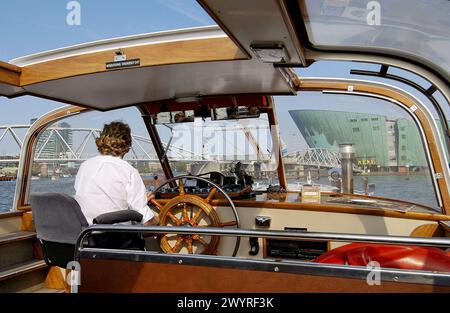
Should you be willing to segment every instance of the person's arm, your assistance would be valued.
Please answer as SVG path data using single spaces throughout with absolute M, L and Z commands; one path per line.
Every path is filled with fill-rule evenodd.
M 160 221 L 158 214 L 157 216 L 156 214 L 153 218 L 145 223 L 144 222 L 144 226 L 151 226 L 158 225 Z M 147 203 L 151 201 L 151 200 L 155 198 L 154 194 L 152 192 L 148 192 L 147 195 Z
M 146 189 L 142 179 L 137 171 L 134 171 L 131 176 L 130 182 L 127 187 L 127 202 L 130 208 L 142 214 L 143 216 L 141 223 L 145 225 L 155 225 L 159 223 L 159 219 L 147 205 L 148 202 Z
M 159 215 L 154 215 L 154 217 L 148 221 L 144 223 L 144 226 L 155 226 L 159 224 L 160 220 L 158 216 Z

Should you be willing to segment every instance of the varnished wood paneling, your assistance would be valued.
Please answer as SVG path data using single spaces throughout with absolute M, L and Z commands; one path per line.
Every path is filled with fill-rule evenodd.
M 416 212 L 403 212 L 387 209 L 379 209 L 361 206 L 362 207 L 351 207 L 343 205 L 318 204 L 285 202 L 265 201 L 233 200 L 234 204 L 238 207 L 267 208 L 293 210 L 326 212 L 335 213 L 356 214 L 387 217 L 409 219 L 431 221 L 450 221 L 450 215 L 436 214 Z M 210 203 L 214 206 L 229 206 L 228 202 L 223 200 L 214 200 Z M 159 203 L 164 204 L 169 200 L 163 199 L 158 199 Z
M 109 260 L 99 260 L 83 259 L 80 264 L 82 269 L 80 292 L 113 292 L 188 293 L 216 292 L 229 293 L 259 293 L 294 292 L 450 292 L 450 287 L 444 287 L 428 285 L 390 282 L 383 281 L 381 285 L 369 286 L 365 280 L 335 277 L 304 275 L 236 269 L 185 265 Z
M 419 226 L 412 231 L 410 235 L 410 236 L 415 237 L 442 237 L 444 236 L 444 232 L 443 230 L 438 223 L 434 223 L 436 224 L 426 224 Z
M 3 62 L 0 61 L 0 83 L 3 83 L 11 85 L 18 86 L 20 85 L 20 74 L 21 70 L 20 68 L 10 64 Z
M 213 38 L 211 39 L 205 39 L 189 40 L 163 43 L 124 48 L 122 50 L 126 55 L 128 60 L 138 58 L 140 59 L 140 67 L 198 62 L 219 61 L 242 59 L 247 58 L 229 38 Z M 116 49 L 68 57 L 30 65 L 22 67 L 22 73 L 20 82 L 22 86 L 45 81 L 86 74 L 102 72 L 106 72 L 106 63 L 113 61 Z
M 24 231 L 30 231 L 34 232 L 35 231 L 35 227 L 33 222 L 32 213 L 30 212 L 24 212 L 22 216 L 22 222 L 21 229 Z
M 52 289 L 63 290 L 66 292 L 70 292 L 70 287 L 66 282 L 64 275 L 68 275 L 68 271 L 66 269 L 62 269 L 58 267 L 51 267 L 48 273 L 47 274 L 45 281 L 45 287 L 49 289 Z

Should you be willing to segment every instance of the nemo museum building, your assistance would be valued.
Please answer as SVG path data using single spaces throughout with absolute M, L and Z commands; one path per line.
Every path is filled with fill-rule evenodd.
M 356 154 L 356 163 L 359 167 L 363 167 L 371 170 L 392 171 L 405 171 L 408 167 L 416 169 L 427 166 L 422 143 L 417 127 L 413 121 L 402 118 L 391 120 L 382 115 L 324 110 L 293 110 L 288 111 L 310 148 L 324 148 L 338 152 L 340 143 L 351 143 L 355 146 Z

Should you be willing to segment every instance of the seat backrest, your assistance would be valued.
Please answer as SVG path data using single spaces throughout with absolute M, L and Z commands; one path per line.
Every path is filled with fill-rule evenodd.
M 35 193 L 30 196 L 30 203 L 32 207 L 33 217 L 36 229 L 37 238 L 44 241 L 67 244 L 75 244 L 78 237 L 82 229 L 89 225 L 77 201 L 72 197 L 66 194 L 60 193 Z
M 30 202 L 32 206 L 33 217 L 37 235 L 40 242 L 46 263 L 51 266 L 57 266 L 65 268 L 69 262 L 73 261 L 75 245 L 79 234 L 83 228 L 88 226 L 87 220 L 83 214 L 79 205 L 76 200 L 67 194 L 59 193 L 35 193 L 30 196 Z

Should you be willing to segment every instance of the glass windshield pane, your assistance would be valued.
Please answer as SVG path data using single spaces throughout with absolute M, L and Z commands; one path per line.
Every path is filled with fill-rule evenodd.
M 213 20 L 205 12 L 194 0 L 134 0 L 117 3 L 109 0 L 69 1 L 46 1 L 32 2 L 24 0 L 17 0 L 13 1 L 0 1 L 0 12 L 7 12 L 0 20 L 0 27 L 2 35 L 2 42 L 0 52 L 0 60 L 7 61 L 17 57 L 58 48 L 99 40 L 152 32 L 214 24 Z
M 275 99 L 277 113 L 280 123 L 281 138 L 287 145 L 287 154 L 283 157 L 290 190 L 298 190 L 306 183 L 321 185 L 322 191 L 340 191 L 342 178 L 341 161 L 339 151 L 339 144 L 351 143 L 355 150 L 353 172 L 354 194 L 364 194 L 408 201 L 429 206 L 437 209 L 438 207 L 422 140 L 417 126 L 408 113 L 384 100 L 359 96 L 302 92 L 295 98 L 279 97 Z
M 128 124 L 131 128 L 132 144 L 130 151 L 124 156 L 125 160 L 138 170 L 146 186 L 150 189 L 153 177 L 163 175 L 160 164 L 139 111 L 135 107 L 107 112 L 90 111 L 61 120 L 48 127 L 39 137 L 35 150 L 31 181 L 30 192 L 59 192 L 74 195 L 75 191 L 74 186 L 75 178 L 81 163 L 88 159 L 99 155 L 95 140 L 100 134 L 105 124 L 118 121 Z
M 299 4 L 303 9 L 304 19 L 310 42 L 316 47 L 321 48 L 355 50 L 367 50 L 406 56 L 414 58 L 420 58 L 421 62 L 431 63 L 448 75 L 450 71 L 450 56 L 448 52 L 450 48 L 450 2 L 446 0 L 380 0 L 376 1 L 362 0 L 299 0 Z
M 259 118 L 245 118 L 236 120 L 214 121 L 210 119 L 195 118 L 195 122 L 187 123 L 157 125 L 158 131 L 165 147 L 175 176 L 183 174 L 199 175 L 211 172 L 219 172 L 227 176 L 235 176 L 236 165 L 240 164 L 247 174 L 252 176 L 256 185 L 261 182 L 278 183 L 278 178 L 276 173 L 277 165 L 277 154 L 272 152 L 272 136 L 267 116 L 264 112 Z

